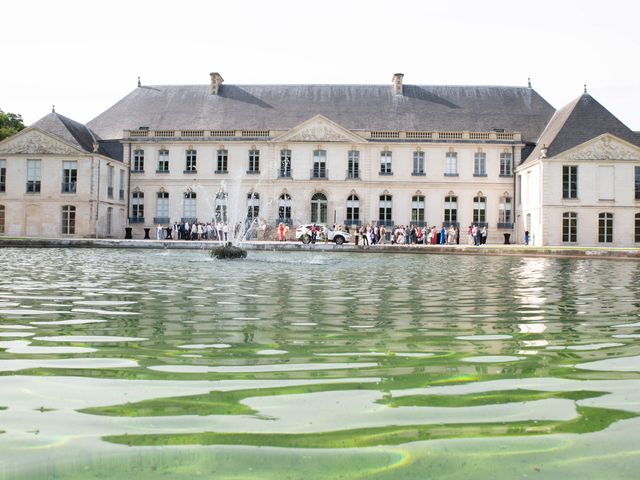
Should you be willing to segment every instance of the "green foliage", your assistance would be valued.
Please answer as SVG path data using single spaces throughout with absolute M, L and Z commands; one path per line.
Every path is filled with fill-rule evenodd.
M 0 141 L 20 131 L 25 128 L 21 115 L 12 113 L 6 113 L 0 109 Z

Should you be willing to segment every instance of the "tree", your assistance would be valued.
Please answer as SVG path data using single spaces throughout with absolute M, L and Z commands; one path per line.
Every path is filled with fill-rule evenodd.
M 0 108 L 0 141 L 16 133 L 25 128 L 21 115 L 12 113 L 5 113 Z

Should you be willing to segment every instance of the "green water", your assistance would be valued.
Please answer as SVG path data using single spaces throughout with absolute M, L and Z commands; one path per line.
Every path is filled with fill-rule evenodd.
M 251 252 L 247 260 L 224 262 L 210 259 L 205 251 L 64 250 L 0 249 L 0 479 L 156 479 L 160 478 L 299 479 L 609 478 L 638 478 L 640 456 L 640 262 L 455 256 Z

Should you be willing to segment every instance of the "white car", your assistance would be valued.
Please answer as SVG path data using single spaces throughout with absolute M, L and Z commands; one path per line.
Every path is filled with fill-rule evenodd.
M 316 241 L 324 241 L 326 236 L 328 241 L 330 241 L 340 245 L 351 240 L 351 235 L 347 232 L 339 230 L 334 230 L 324 225 L 318 224 L 303 224 L 296 229 L 295 236 L 296 240 L 299 240 L 306 244 L 310 243 L 312 239 L 313 228 L 315 227 L 316 231 Z

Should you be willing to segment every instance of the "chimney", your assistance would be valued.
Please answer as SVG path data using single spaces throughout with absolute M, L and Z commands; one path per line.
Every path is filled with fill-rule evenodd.
M 403 80 L 404 74 L 400 73 L 395 73 L 393 76 L 392 80 L 393 84 L 393 91 L 394 95 L 402 95 L 403 93 Z
M 211 94 L 214 95 L 218 95 L 219 89 L 224 80 L 218 72 L 212 72 L 211 74 L 210 72 L 211 82 Z

